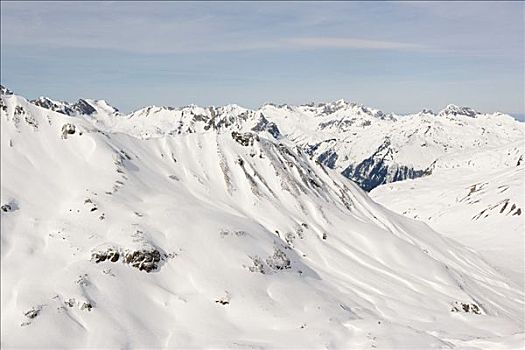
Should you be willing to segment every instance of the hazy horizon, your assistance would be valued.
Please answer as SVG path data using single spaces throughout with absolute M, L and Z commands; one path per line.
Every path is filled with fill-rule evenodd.
M 83 99 L 104 100 L 112 106 L 118 109 L 120 113 L 128 114 L 147 107 L 152 105 L 144 105 L 132 110 L 125 110 L 121 109 L 118 105 L 115 105 L 108 100 L 102 97 L 79 97 Z M 67 102 L 71 103 L 76 101 L 71 101 L 51 96 L 23 96 L 31 100 L 34 100 L 40 97 L 44 97 L 49 98 L 56 101 Z M 257 106 L 253 107 L 249 107 L 234 102 L 218 105 L 200 105 L 201 107 L 218 106 L 222 106 L 230 104 L 235 104 L 240 106 L 240 107 L 252 109 L 257 109 L 263 106 L 264 104 Z M 502 112 L 507 114 L 513 117 L 518 121 L 525 122 L 525 114 L 515 113 L 510 113 Z M 384 110 L 382 112 L 390 113 L 394 113 L 398 115 L 405 115 L 414 114 L 421 111 L 413 111 L 395 112 Z M 165 104 L 161 107 L 176 107 L 174 108 L 182 107 L 188 105 L 181 105 Z M 332 101 L 311 101 L 307 103 L 327 103 L 334 102 L 341 99 L 337 99 Z M 0 84 L 12 91 L 16 94 L 21 95 L 15 91 L 5 84 L 2 83 Z M 344 99 L 345 101 L 354 103 L 361 104 L 359 101 Z M 494 111 L 478 111 L 484 113 L 501 112 L 496 110 Z M 436 113 L 447 106 L 443 106 L 442 108 L 434 110 L 432 112 Z M 375 108 L 375 106 L 371 105 L 366 105 L 366 107 Z M 265 103 L 273 103 L 271 100 Z

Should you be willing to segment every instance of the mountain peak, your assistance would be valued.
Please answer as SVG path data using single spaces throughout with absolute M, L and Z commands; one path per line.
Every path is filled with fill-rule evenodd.
M 435 115 L 435 113 L 430 109 L 425 108 L 421 110 L 418 114 L 419 115 Z
M 44 96 L 41 96 L 36 99 L 31 101 L 31 103 L 37 106 L 47 109 L 52 110 L 56 112 L 68 115 L 74 115 L 77 113 L 74 109 L 68 102 L 62 101 L 56 101 Z
M 443 116 L 450 115 L 454 116 L 461 115 L 459 116 L 475 117 L 480 113 L 469 107 L 459 106 L 452 104 L 448 104 L 445 109 L 441 110 L 438 115 Z
M 118 109 L 112 106 L 104 100 L 80 99 L 75 103 L 71 103 L 64 101 L 57 101 L 44 96 L 41 96 L 34 100 L 30 101 L 32 104 L 63 114 L 71 116 L 85 115 L 89 116 L 101 112 L 110 115 L 119 113 Z
M 115 107 L 108 103 L 106 100 L 100 99 L 95 100 L 91 99 L 79 99 L 77 103 L 76 104 L 80 109 L 80 105 L 87 107 L 87 110 L 91 112 L 89 113 L 82 113 L 85 114 L 92 114 L 99 111 L 99 110 L 102 111 L 107 114 L 119 114 L 119 110 Z
M 13 92 L 6 87 L 2 85 L 0 85 L 0 94 L 3 95 L 13 95 Z

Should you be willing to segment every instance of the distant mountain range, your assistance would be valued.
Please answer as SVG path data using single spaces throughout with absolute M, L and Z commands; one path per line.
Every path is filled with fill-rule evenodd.
M 471 108 L 451 105 L 436 113 L 426 109 L 411 115 L 398 115 L 342 100 L 332 102 L 296 106 L 267 104 L 256 110 L 247 109 L 234 104 L 218 107 L 201 107 L 193 105 L 178 108 L 151 106 L 124 115 L 103 100 L 82 99 L 74 103 L 55 101 L 45 97 L 40 97 L 30 103 L 65 115 L 86 117 L 98 127 L 111 132 L 121 132 L 142 138 L 153 138 L 165 135 L 212 132 L 254 132 L 300 148 L 311 158 L 330 168 L 338 171 L 368 191 L 382 184 L 428 175 L 438 167 L 446 166 L 446 159 L 468 156 L 472 152 L 508 145 L 523 140 L 525 125 L 508 115 L 500 113 L 481 113 Z M 515 162 L 523 152 L 521 148 L 510 155 L 502 154 L 502 162 Z M 500 164 L 492 164 L 496 169 Z

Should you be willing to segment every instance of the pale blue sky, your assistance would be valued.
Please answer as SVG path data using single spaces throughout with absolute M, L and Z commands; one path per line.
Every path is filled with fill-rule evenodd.
M 440 109 L 449 103 L 471 106 L 483 111 L 500 111 L 517 114 L 524 114 L 524 4 L 520 2 L 290 2 L 283 3 L 271 2 L 147 2 L 9 2 L 1 1 L 1 82 L 18 93 L 33 98 L 43 95 L 62 100 L 74 100 L 78 98 L 104 98 L 125 112 L 150 104 L 178 106 L 187 104 L 212 105 L 235 103 L 248 107 L 256 107 L 266 102 L 301 104 L 313 101 L 328 101 L 342 98 L 397 113 L 415 112 L 424 108 Z

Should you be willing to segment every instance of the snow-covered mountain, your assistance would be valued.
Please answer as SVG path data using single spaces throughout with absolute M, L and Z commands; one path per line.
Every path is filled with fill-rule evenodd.
M 253 132 L 301 147 L 308 156 L 337 171 L 356 182 L 364 189 L 368 191 L 382 184 L 429 175 L 442 159 L 454 159 L 490 148 L 495 148 L 522 141 L 525 136 L 525 124 L 517 121 L 511 116 L 500 113 L 485 114 L 469 108 L 450 105 L 436 114 L 429 110 L 424 110 L 416 114 L 401 116 L 341 100 L 334 102 L 296 106 L 267 104 L 256 110 L 251 110 L 233 104 L 220 107 L 201 107 L 193 105 L 178 108 L 170 107 L 149 106 L 126 115 L 120 115 L 117 109 L 103 101 L 81 100 L 74 104 L 52 101 L 46 98 L 40 98 L 32 103 L 69 115 L 88 115 L 97 126 L 112 132 L 120 132 L 143 138 L 151 138 L 174 134 L 217 132 Z M 501 154 L 499 158 L 505 158 L 506 154 Z M 91 107 L 83 108 L 84 104 Z
M 119 115 L 118 109 L 110 105 L 103 100 L 80 99 L 75 103 L 70 103 L 62 101 L 56 101 L 46 97 L 40 97 L 30 102 L 36 105 L 62 114 L 65 114 L 71 116 L 90 116 L 95 114 L 100 115 Z
M 429 110 L 424 110 L 416 114 L 400 116 L 341 100 L 334 102 L 296 106 L 267 104 L 256 110 L 251 110 L 233 104 L 220 107 L 201 107 L 193 105 L 178 108 L 170 107 L 149 106 L 126 115 L 121 115 L 118 110 L 102 100 L 80 100 L 76 103 L 59 102 L 42 97 L 31 102 L 40 106 L 68 115 L 89 116 L 97 126 L 112 132 L 122 132 L 142 138 L 160 137 L 169 134 L 178 134 L 212 132 L 251 131 L 278 139 L 285 139 L 302 148 L 310 157 L 339 172 L 358 183 L 362 188 L 368 191 L 382 184 L 428 175 L 432 172 L 439 159 L 459 156 L 486 149 L 498 147 L 523 140 L 525 133 L 525 125 L 502 113 L 480 113 L 470 108 L 450 105 L 436 114 Z
M 407 216 L 426 222 L 437 231 L 455 239 L 466 245 L 474 248 L 501 271 L 523 286 L 525 237 L 524 232 L 525 222 L 524 201 L 525 162 L 523 161 L 524 143 L 519 142 L 507 146 L 462 156 L 457 158 L 441 159 L 435 164 L 432 176 L 379 186 L 370 193 L 372 198 L 390 209 Z
M 417 170 L 425 164 L 423 155 L 408 160 L 410 145 L 402 148 L 399 140 L 421 140 L 432 132 L 438 142 L 429 147 L 438 157 L 442 148 L 482 149 L 483 145 L 445 138 L 447 128 L 463 126 L 474 134 L 471 139 L 498 145 L 519 135 L 522 130 L 505 116 L 452 117 L 428 116 L 398 117 L 342 101 L 333 104 L 295 107 L 266 105 L 256 112 L 232 105 L 218 108 L 172 108 L 150 107 L 125 116 L 98 111 L 88 116 L 63 113 L 31 103 L 18 95 L 1 95 L 1 171 L 2 347 L 95 348 L 178 348 L 201 347 L 228 348 L 489 348 L 498 345 L 519 347 L 523 344 L 524 294 L 520 287 L 484 261 L 475 251 L 438 234 L 425 224 L 396 214 L 373 202 L 364 191 L 339 173 L 344 166 L 374 150 L 375 142 L 385 142 L 379 132 L 420 123 L 428 117 L 429 131 L 417 129 L 417 137 L 392 133 L 385 153 L 394 164 L 406 160 Z M 332 167 L 319 157 L 330 149 L 338 153 Z M 372 130 L 370 140 L 355 141 L 350 134 Z M 348 121 L 348 130 L 324 123 L 339 119 Z M 322 145 L 328 134 L 336 134 L 337 142 Z M 483 125 L 495 125 L 482 135 L 476 134 Z

